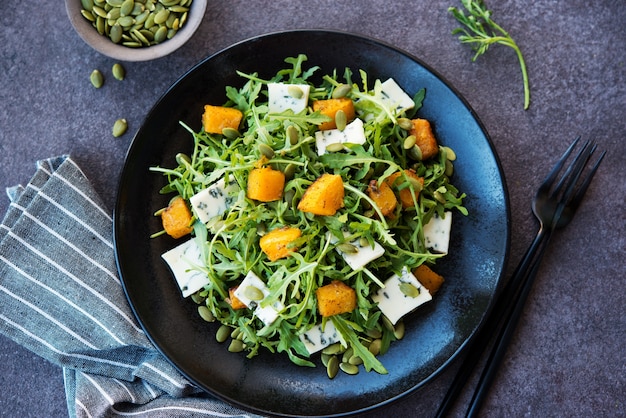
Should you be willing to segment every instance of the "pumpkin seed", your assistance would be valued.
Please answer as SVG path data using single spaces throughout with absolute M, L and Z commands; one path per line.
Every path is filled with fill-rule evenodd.
M 296 99 L 300 99 L 303 97 L 304 93 L 301 88 L 295 85 L 289 85 L 287 89 L 287 91 L 288 95 Z
M 117 8 L 121 7 L 124 2 L 124 0 L 106 0 L 106 4 L 107 4 L 113 7 Z
M 292 163 L 289 163 L 284 170 L 285 179 L 286 181 L 290 180 L 294 178 L 296 169 L 296 165 Z
M 125 77 L 125 71 L 124 67 L 120 64 L 119 63 L 115 63 L 112 67 L 112 73 L 115 79 L 122 81 Z
M 154 42 L 159 43 L 163 42 L 167 39 L 167 35 L 168 29 L 164 26 L 160 26 L 158 30 L 156 32 L 154 36 Z
M 422 152 L 420 148 L 416 145 L 409 150 L 409 155 L 414 159 L 420 161 L 422 160 Z
M 106 19 L 107 13 L 104 8 L 97 6 L 94 5 L 91 11 L 92 11 L 94 15 L 99 16 Z
M 338 358 L 336 356 L 332 356 L 328 359 L 327 370 L 327 374 L 330 379 L 332 379 L 336 376 L 338 372 L 340 367 Z
M 328 367 L 328 364 L 331 357 L 335 357 L 334 356 L 327 354 L 322 353 L 320 357 L 323 365 L 326 367 Z
M 345 146 L 341 143 L 333 143 L 326 146 L 326 151 L 331 152 L 339 152 L 344 150 L 345 148 Z
M 96 20 L 96 19 L 92 13 L 90 11 L 86 10 L 81 10 L 81 14 L 89 21 L 91 22 L 95 22 Z
M 349 347 L 343 354 L 342 358 L 342 362 L 345 363 L 347 363 L 351 356 L 352 358 L 354 351 L 352 347 Z
M 445 146 L 444 146 L 440 148 L 446 153 L 447 159 L 451 161 L 455 161 L 457 157 L 455 152 L 454 151 L 454 150 L 449 147 Z
M 382 318 L 382 322 L 386 329 L 390 331 L 394 332 L 395 330 L 393 323 L 385 316 L 383 314 Z
M 156 14 L 154 19 L 154 23 L 158 25 L 165 23 L 168 18 L 170 14 L 170 11 L 166 9 L 163 9 Z
M 225 342 L 229 337 L 230 335 L 230 329 L 231 328 L 226 325 L 221 325 L 218 329 L 216 333 L 216 340 L 221 343 Z
M 397 122 L 400 127 L 401 128 L 408 131 L 409 130 L 413 127 L 413 124 L 410 119 L 406 118 L 399 118 L 398 117 Z
M 417 139 L 414 135 L 408 135 L 410 136 L 406 137 L 403 143 L 403 147 L 405 150 L 409 150 L 415 146 Z
M 412 284 L 407 282 L 404 282 L 399 285 L 400 290 L 404 295 L 408 297 L 415 298 L 420 294 L 419 290 Z
M 375 356 L 379 354 L 382 346 L 382 340 L 379 338 L 372 341 L 369 346 L 368 348 L 369 352 Z
M 332 98 L 337 99 L 345 97 L 351 90 L 351 86 L 346 84 L 340 84 L 333 90 L 332 97 Z
M 363 360 L 359 356 L 355 355 L 353 355 L 348 361 L 349 364 L 357 366 L 363 364 Z
M 112 42 L 116 43 L 116 44 L 120 42 L 122 38 L 123 31 L 122 27 L 118 24 L 117 23 L 112 26 L 111 27 L 110 31 L 109 36 Z
M 119 137 L 123 135 L 127 130 L 128 126 L 126 119 L 122 119 L 115 120 L 115 122 L 112 129 L 112 133 L 114 137 Z
M 322 350 L 322 354 L 332 355 L 336 354 L 341 353 L 346 350 L 344 350 L 344 348 L 341 343 L 335 343 L 326 347 Z
M 205 297 L 200 295 L 199 293 L 195 293 L 191 295 L 191 300 L 192 298 L 193 302 L 199 305 L 203 303 L 205 301 Z M 164 208 L 160 210 L 160 214 L 161 213 L 166 209 Z M 154 215 L 157 216 L 159 215 Z
M 254 286 L 248 286 L 243 289 L 243 295 L 249 299 L 253 301 L 258 301 L 262 300 L 265 296 L 263 292 L 261 290 Z
M 375 328 L 371 329 L 366 330 L 366 335 L 367 335 L 372 338 L 377 339 L 381 338 L 382 336 L 382 332 L 379 330 Z
M 244 351 L 245 345 L 241 340 L 235 339 L 236 340 L 232 340 L 228 348 L 228 351 L 235 353 Z
M 403 321 L 399 321 L 395 326 L 394 329 L 394 335 L 396 339 L 400 340 L 404 337 L 405 333 L 405 326 Z
M 95 88 L 101 88 L 104 83 L 104 78 L 102 74 L 99 70 L 95 69 L 90 75 L 90 80 L 92 84 Z
M 454 172 L 454 168 L 453 164 L 450 160 L 446 160 L 445 163 L 445 175 L 449 177 L 451 177 L 452 176 Z
M 234 339 L 237 339 L 242 332 L 239 328 L 234 328 L 230 334 L 230 337 Z
M 260 153 L 266 157 L 270 159 L 274 157 L 275 153 L 273 149 L 268 145 L 264 143 L 260 143 L 258 147 Z
M 337 245 L 337 249 L 343 253 L 348 254 L 354 254 L 358 253 L 359 249 L 354 245 L 349 243 L 342 243 Z
M 94 5 L 94 4 L 93 0 L 81 0 L 81 4 L 83 9 L 87 11 L 91 11 Z
M 212 313 L 207 306 L 200 305 L 199 307 L 198 305 L 198 311 L 199 315 L 204 321 L 209 322 L 213 322 L 215 321 L 215 317 Z
M 120 18 L 121 16 L 120 8 L 115 8 L 108 11 L 106 18 L 109 20 L 116 20 Z
M 359 370 L 358 366 L 346 362 L 342 362 L 339 366 L 341 370 L 348 374 L 353 375 L 354 375 L 358 374 Z
M 291 145 L 295 145 L 298 143 L 299 139 L 299 133 L 297 129 L 294 125 L 289 125 L 286 129 L 286 135 Z
M 185 166 L 191 163 L 191 160 L 189 156 L 183 153 L 177 153 L 175 157 L 176 162 L 180 165 Z
M 347 122 L 347 117 L 344 111 L 340 109 L 336 112 L 335 117 L 335 123 L 338 130 L 342 131 L 346 128 Z
M 134 29 L 132 30 L 131 31 L 131 35 L 134 35 L 138 40 L 138 41 L 147 46 L 151 43 L 150 42 L 139 30 Z
M 438 201 L 443 204 L 447 203 L 446 202 L 446 199 L 444 195 L 444 194 L 437 190 L 434 192 L 433 193 L 433 197 Z

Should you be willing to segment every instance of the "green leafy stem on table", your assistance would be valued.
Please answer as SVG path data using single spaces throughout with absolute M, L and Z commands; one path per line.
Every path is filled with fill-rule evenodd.
M 521 50 L 513 39 L 504 29 L 491 19 L 492 12 L 486 8 L 483 0 L 460 0 L 466 10 L 470 14 L 466 15 L 464 11 L 451 6 L 447 9 L 464 27 L 460 27 L 453 30 L 453 34 L 459 34 L 459 40 L 463 43 L 472 44 L 472 49 L 476 52 L 471 61 L 475 61 L 478 57 L 486 52 L 491 44 L 499 44 L 511 47 L 516 52 L 521 68 L 524 86 L 524 110 L 528 109 L 530 102 L 530 91 L 526 65 Z

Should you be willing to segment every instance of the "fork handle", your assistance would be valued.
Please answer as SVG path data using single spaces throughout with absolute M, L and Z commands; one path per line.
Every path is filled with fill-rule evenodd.
M 551 234 L 548 232 L 543 240 L 539 249 L 531 264 L 521 279 L 521 288 L 517 297 L 514 302 L 513 309 L 509 312 L 501 329 L 497 336 L 474 393 L 467 410 L 466 417 L 475 417 L 478 413 L 483 402 L 494 379 L 499 366 L 506 352 L 522 313 L 526 301 L 531 289 L 549 240 Z
M 477 365 L 482 354 L 485 350 L 499 326 L 503 317 L 508 316 L 512 308 L 511 302 L 518 291 L 538 250 L 551 233 L 541 227 L 509 280 L 496 299 L 496 303 L 483 325 L 478 331 L 467 349 L 465 358 L 458 370 L 435 416 L 437 418 L 442 418 L 446 416 Z

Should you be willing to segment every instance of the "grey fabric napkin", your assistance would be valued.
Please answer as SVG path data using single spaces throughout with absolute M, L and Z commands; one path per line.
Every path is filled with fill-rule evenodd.
M 37 172 L 25 188 L 20 186 L 7 189 L 11 204 L 0 227 L 0 332 L 32 351 L 63 368 L 69 417 L 145 416 L 158 417 L 254 416 L 210 396 L 191 384 L 153 347 L 135 319 L 125 297 L 116 269 L 112 239 L 112 219 L 84 174 L 68 155 L 37 162 Z

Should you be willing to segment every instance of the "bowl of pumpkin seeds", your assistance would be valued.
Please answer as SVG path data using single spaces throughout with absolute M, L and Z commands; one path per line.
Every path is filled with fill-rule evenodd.
M 204 16 L 208 0 L 66 0 L 66 11 L 73 26 L 81 38 L 96 51 L 115 59 L 125 61 L 148 61 L 170 54 L 188 41 L 199 26 Z

